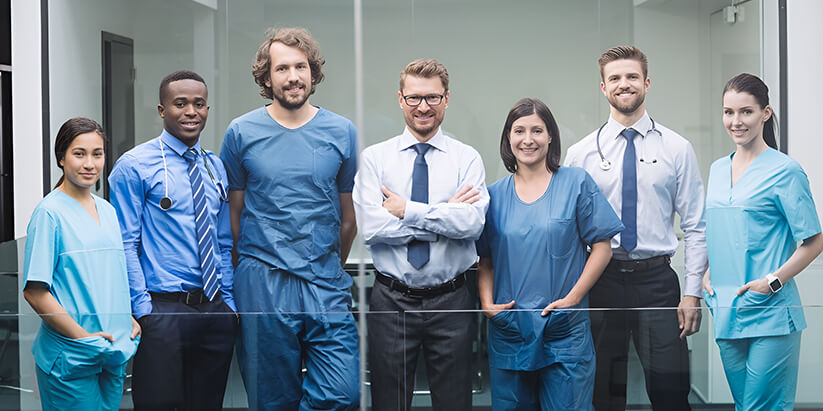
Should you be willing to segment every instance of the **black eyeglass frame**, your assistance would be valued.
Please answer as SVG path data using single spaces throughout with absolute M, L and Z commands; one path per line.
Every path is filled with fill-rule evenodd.
M 437 106 L 441 104 L 446 94 L 431 94 L 423 96 L 419 95 L 402 95 L 403 100 L 408 106 L 412 107 L 416 107 L 420 105 L 425 100 L 429 106 Z M 409 102 L 409 98 L 416 98 L 420 99 L 415 105 Z M 435 98 L 437 99 L 437 103 L 433 103 L 429 100 Z

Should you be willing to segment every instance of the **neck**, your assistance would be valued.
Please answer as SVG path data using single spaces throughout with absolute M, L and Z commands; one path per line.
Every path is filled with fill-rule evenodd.
M 70 182 L 64 177 L 63 181 L 57 188 L 77 201 L 81 203 L 88 200 L 92 198 L 90 188 L 79 187 L 74 184 Z
M 753 139 L 750 143 L 743 145 L 737 145 L 737 149 L 734 158 L 740 161 L 749 161 L 754 159 L 760 154 L 768 149 L 768 145 L 764 142 L 766 141 L 761 137 Z
M 629 127 L 633 125 L 642 118 L 645 113 L 645 104 L 641 104 L 634 112 L 626 114 L 621 112 L 612 106 L 610 109 L 610 113 L 611 117 L 615 119 L 619 123 L 625 127 Z
M 428 142 L 430 140 L 436 135 L 439 130 L 439 126 L 438 128 L 426 135 L 421 135 L 409 128 L 409 130 L 410 134 L 416 138 L 419 142 L 424 143 Z
M 515 173 L 515 177 L 519 180 L 523 182 L 541 181 L 552 174 L 550 170 L 546 167 L 545 163 L 539 163 L 528 166 L 522 164 L 518 164 L 518 167 Z
M 284 108 L 276 99 L 267 108 L 267 110 L 272 117 L 279 123 L 290 128 L 296 128 L 308 122 L 316 113 L 319 109 L 309 104 L 308 99 L 303 105 L 295 109 Z

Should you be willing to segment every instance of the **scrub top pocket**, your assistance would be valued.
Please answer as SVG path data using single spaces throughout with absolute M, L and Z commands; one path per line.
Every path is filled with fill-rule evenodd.
M 326 145 L 314 149 L 313 154 L 313 171 L 312 175 L 314 183 L 319 187 L 323 189 L 330 189 L 334 186 L 338 172 L 342 163 L 342 155 L 332 146 Z
M 560 258 L 567 257 L 573 249 L 573 245 L 580 244 L 579 237 L 575 231 L 576 227 L 574 220 L 570 219 L 550 219 L 547 226 L 548 236 L 547 248 L 550 255 L 555 258 Z

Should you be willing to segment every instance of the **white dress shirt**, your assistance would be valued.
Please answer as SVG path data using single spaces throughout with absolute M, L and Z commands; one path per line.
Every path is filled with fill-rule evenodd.
M 632 127 L 639 133 L 635 140 L 637 159 L 637 247 L 628 253 L 620 245 L 620 234 L 613 237 L 611 243 L 615 259 L 623 260 L 648 258 L 661 255 L 673 255 L 678 247 L 678 241 L 673 226 L 675 212 L 681 216 L 680 227 L 684 233 L 685 271 L 684 295 L 701 297 L 701 279 L 707 267 L 704 210 L 705 193 L 694 151 L 690 143 L 680 135 L 658 123 L 654 124 L 659 133 L 652 131 L 652 119 L 645 113 Z M 569 148 L 565 160 L 565 165 L 581 167 L 589 172 L 618 215 L 622 214 L 622 180 L 623 158 L 627 140 L 620 133 L 626 128 L 610 117 L 600 133 L 599 144 L 603 157 L 612 164 L 606 171 L 601 167 L 603 160 L 598 152 L 597 130 Z
M 362 152 L 353 192 L 353 198 L 359 231 L 370 250 L 375 268 L 383 274 L 398 279 L 409 286 L 418 288 L 438 285 L 450 280 L 472 266 L 477 260 L 475 243 L 482 231 L 489 199 L 485 183 L 485 172 L 481 157 L 475 149 L 443 134 L 441 128 L 428 142 L 432 147 L 425 154 L 429 179 L 429 204 L 410 201 L 414 163 L 417 153 L 413 147 L 418 141 L 406 128 L 402 134 L 369 147 Z M 430 260 L 418 271 L 407 260 L 407 244 L 414 239 L 430 242 Z M 406 200 L 405 216 L 400 220 L 381 206 L 385 198 L 380 190 L 382 185 Z M 473 204 L 447 202 L 466 184 L 480 191 L 479 201 Z

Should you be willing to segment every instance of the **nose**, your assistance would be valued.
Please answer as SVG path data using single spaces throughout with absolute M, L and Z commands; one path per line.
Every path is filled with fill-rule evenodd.
M 293 82 L 299 80 L 299 76 L 297 74 L 297 69 L 293 67 L 288 70 L 288 81 Z
M 192 116 L 190 117 L 196 116 L 197 112 L 196 112 L 194 104 L 186 104 L 184 114 L 187 116 Z
M 416 108 L 418 110 L 422 112 L 425 112 L 431 109 L 431 106 L 430 106 L 425 98 L 423 98 L 420 103 Z

